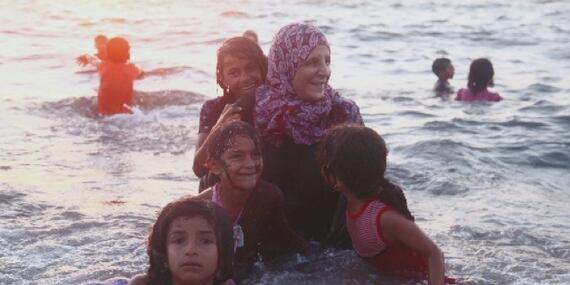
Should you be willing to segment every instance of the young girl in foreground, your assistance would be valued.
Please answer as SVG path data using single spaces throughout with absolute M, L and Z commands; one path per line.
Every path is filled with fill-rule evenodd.
M 474 60 L 471 64 L 468 79 L 468 88 L 463 88 L 458 91 L 455 100 L 462 101 L 501 101 L 502 97 L 497 93 L 488 91 L 487 88 L 494 85 L 493 81 L 494 71 L 492 63 L 487 58 L 481 58 Z
M 211 172 L 220 177 L 220 182 L 201 193 L 199 197 L 214 202 L 223 207 L 233 222 L 236 241 L 235 263 L 236 275 L 235 279 L 239 281 L 247 276 L 258 256 L 262 256 L 264 261 L 285 254 L 305 251 L 305 243 L 291 228 L 288 223 L 285 212 L 282 194 L 278 187 L 270 183 L 260 180 L 263 167 L 259 138 L 253 126 L 241 121 L 235 121 L 225 125 L 210 135 L 207 147 L 208 156 L 207 164 Z
M 160 213 L 149 237 L 147 251 L 150 265 L 146 275 L 141 275 L 133 278 L 129 284 L 134 285 L 199 285 L 234 284 L 231 280 L 233 273 L 233 233 L 231 223 L 222 209 L 214 203 L 193 198 L 187 198 L 172 202 L 165 206 Z
M 355 125 L 346 125 L 331 129 L 323 139 L 320 145 L 318 156 L 323 177 L 335 190 L 340 192 L 347 198 L 346 223 L 354 248 L 358 255 L 382 272 L 402 278 L 421 279 L 428 277 L 430 284 L 444 284 L 444 261 L 442 253 L 435 243 L 418 228 L 407 206 L 406 198 L 400 188 L 385 178 L 387 150 L 383 139 L 372 129 Z M 451 283 L 451 279 L 445 279 Z

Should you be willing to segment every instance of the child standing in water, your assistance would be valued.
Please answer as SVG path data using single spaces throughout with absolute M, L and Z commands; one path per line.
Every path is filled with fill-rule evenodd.
M 289 253 L 304 251 L 305 243 L 291 228 L 288 223 L 285 212 L 283 198 L 280 190 L 273 184 L 260 180 L 263 166 L 259 139 L 253 126 L 241 121 L 236 121 L 223 126 L 212 134 L 207 147 L 208 155 L 207 164 L 211 172 L 217 175 L 221 179 L 218 183 L 202 192 L 198 197 L 212 201 L 223 207 L 233 221 L 236 240 L 235 266 L 236 270 L 236 279 L 239 280 L 246 276 L 259 255 L 266 261 L 277 256 Z
M 93 56 L 86 54 L 80 56 L 75 59 L 78 65 L 85 66 L 91 64 L 95 66 L 107 59 L 107 55 L 106 46 L 109 39 L 104 35 L 97 35 L 94 39 L 94 45 L 97 51 L 97 53 Z
M 458 91 L 455 100 L 472 102 L 473 101 L 501 101 L 503 98 L 497 93 L 488 91 L 487 88 L 494 85 L 493 79 L 494 71 L 492 63 L 487 58 L 480 58 L 472 61 L 469 72 L 467 88 L 463 88 Z
M 453 92 L 450 84 L 448 80 L 453 78 L 455 71 L 450 59 L 446 58 L 437 58 L 432 65 L 432 70 L 434 74 L 439 78 L 434 85 L 433 89 L 437 96 L 440 96 L 450 94 Z
M 130 51 L 129 43 L 123 38 L 117 37 L 110 39 L 106 46 L 107 54 L 107 60 L 98 65 L 97 68 L 100 78 L 100 82 L 97 101 L 98 108 L 98 113 L 104 115 L 112 115 L 122 113 L 131 113 L 130 109 L 133 99 L 133 80 L 142 78 L 143 72 L 133 64 L 128 62 L 130 58 Z
M 444 284 L 444 261 L 443 254 L 434 242 L 422 232 L 414 222 L 414 218 L 410 212 L 403 191 L 385 178 L 387 150 L 383 139 L 372 129 L 355 125 L 346 125 L 332 128 L 320 143 L 318 157 L 323 177 L 335 190 L 343 194 L 347 198 L 346 221 L 353 247 L 357 254 L 383 273 L 409 279 L 423 279 L 427 277 L 431 285 Z
M 197 144 L 193 164 L 193 170 L 196 175 L 201 178 L 200 191 L 214 184 L 218 180 L 209 174 L 205 164 L 207 157 L 206 147 L 209 139 L 209 134 L 226 123 L 235 120 L 241 120 L 253 124 L 253 118 L 254 92 L 265 80 L 267 72 L 267 61 L 260 47 L 250 40 L 244 37 L 234 37 L 225 41 L 217 52 L 216 81 L 223 91 L 223 96 L 206 101 L 201 108 Z
M 233 273 L 233 235 L 231 223 L 222 209 L 214 203 L 193 198 L 187 198 L 172 202 L 165 206 L 160 213 L 153 227 L 149 237 L 147 251 L 149 258 L 149 267 L 146 274 L 137 276 L 130 281 L 130 285 L 227 285 L 234 284 L 231 280 Z

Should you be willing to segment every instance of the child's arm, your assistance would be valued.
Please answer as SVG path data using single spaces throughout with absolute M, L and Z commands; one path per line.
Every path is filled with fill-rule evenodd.
M 193 170 L 196 175 L 200 177 L 206 174 L 208 170 L 203 166 L 206 162 L 207 158 L 207 150 L 206 150 L 209 140 L 210 136 L 209 135 L 218 129 L 225 124 L 240 119 L 239 113 L 241 110 L 241 108 L 228 103 L 224 108 L 220 116 L 217 121 L 208 133 L 199 133 L 194 157 L 193 166 Z
M 100 63 L 100 60 L 96 57 L 86 54 L 79 56 L 76 59 L 76 63 L 81 66 L 85 66 L 89 65 L 96 66 Z
M 405 218 L 395 211 L 387 211 L 381 217 L 379 226 L 382 228 L 384 236 L 389 240 L 396 240 L 415 250 L 428 258 L 429 284 L 434 285 L 444 284 L 444 261 L 443 254 L 434 242 L 419 229 L 415 223 Z

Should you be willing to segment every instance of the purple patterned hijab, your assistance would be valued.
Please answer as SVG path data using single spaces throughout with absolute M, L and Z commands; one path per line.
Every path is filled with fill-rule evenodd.
M 323 33 L 316 27 L 310 24 L 294 23 L 281 28 L 274 38 L 269 54 L 267 82 L 256 90 L 255 119 L 255 125 L 264 140 L 278 147 L 285 139 L 290 139 L 297 144 L 312 145 L 319 141 L 327 129 L 335 125 L 347 122 L 363 124 L 357 105 L 351 100 L 342 97 L 327 84 L 323 98 L 315 102 L 306 101 L 298 97 L 292 85 L 293 78 L 301 65 L 315 48 L 320 45 L 324 45 L 331 50 Z

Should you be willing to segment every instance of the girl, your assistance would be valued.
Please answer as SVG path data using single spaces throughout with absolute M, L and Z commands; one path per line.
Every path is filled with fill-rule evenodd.
M 307 237 L 319 241 L 327 241 L 334 245 L 350 245 L 346 231 L 339 231 L 339 239 L 332 240 L 329 231 L 337 205 L 338 193 L 331 191 L 321 178 L 315 155 L 317 144 L 327 129 L 338 124 L 349 122 L 363 124 L 357 105 L 352 101 L 343 97 L 329 86 L 331 54 L 330 47 L 324 34 L 315 26 L 302 23 L 294 23 L 281 28 L 274 38 L 269 54 L 267 82 L 256 91 L 255 124 L 261 135 L 264 142 L 264 161 L 266 165 L 263 176 L 266 180 L 275 184 L 283 191 L 290 220 L 293 226 Z
M 231 223 L 222 209 L 214 203 L 193 198 L 186 198 L 169 203 L 162 209 L 149 235 L 147 251 L 150 265 L 146 275 L 140 275 L 134 278 L 130 284 L 135 285 L 191 285 L 234 284 L 230 279 L 233 275 L 233 235 Z
M 198 136 L 193 166 L 194 173 L 199 177 L 204 177 L 201 181 L 200 191 L 213 182 L 208 182 L 207 171 L 205 164 L 207 155 L 205 146 L 208 140 L 208 135 L 213 131 L 229 121 L 240 119 L 253 124 L 253 92 L 265 81 L 267 70 L 267 61 L 260 47 L 247 38 L 241 37 L 235 37 L 225 41 L 217 52 L 216 81 L 223 91 L 223 96 L 205 102 L 201 109 Z M 238 102 L 239 98 L 244 102 Z
M 443 256 L 437 245 L 422 232 L 414 222 L 414 218 L 408 209 L 406 199 L 401 189 L 385 178 L 387 150 L 383 139 L 372 129 L 361 126 L 351 125 L 337 127 L 329 131 L 320 144 L 318 156 L 323 177 L 336 190 L 347 198 L 346 222 L 355 252 L 382 272 L 400 277 L 418 279 L 428 275 L 430 284 L 444 284 L 444 265 Z
M 199 195 L 203 199 L 211 200 L 223 207 L 230 217 L 234 224 L 234 233 L 236 237 L 236 250 L 235 257 L 236 279 L 240 280 L 246 276 L 259 255 L 266 260 L 287 253 L 304 251 L 305 242 L 292 231 L 286 219 L 282 195 L 279 189 L 272 184 L 259 180 L 263 166 L 259 139 L 253 127 L 245 122 L 235 121 L 225 125 L 211 134 L 207 147 L 208 155 L 207 164 L 211 172 L 220 178 L 219 182 Z
M 462 101 L 501 101 L 503 98 L 497 93 L 488 91 L 486 87 L 494 85 L 493 79 L 494 71 L 492 64 L 488 59 L 484 58 L 475 59 L 471 64 L 468 79 L 468 88 L 463 88 L 458 91 L 455 100 Z

